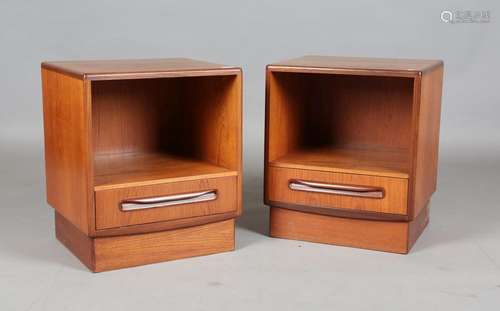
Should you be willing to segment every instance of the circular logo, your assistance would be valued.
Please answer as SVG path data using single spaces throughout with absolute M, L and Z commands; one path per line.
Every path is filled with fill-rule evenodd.
M 441 20 L 446 23 L 452 23 L 453 21 L 453 13 L 451 11 L 445 10 L 443 12 L 442 10 L 440 17 L 441 15 Z

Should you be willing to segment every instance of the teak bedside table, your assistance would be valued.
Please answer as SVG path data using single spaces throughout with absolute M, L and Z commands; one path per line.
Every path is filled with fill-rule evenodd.
M 242 164 L 242 69 L 186 59 L 146 60 L 47 62 L 42 64 L 47 195 L 48 202 L 55 210 L 56 236 L 67 247 L 92 271 L 102 271 L 168 260 L 234 250 L 234 218 L 241 214 Z
M 341 245 L 400 253 L 407 253 L 428 223 L 428 203 L 436 187 L 440 114 L 443 68 L 442 61 L 308 56 L 267 66 L 266 87 L 265 203 L 270 206 L 270 235 L 275 237 Z

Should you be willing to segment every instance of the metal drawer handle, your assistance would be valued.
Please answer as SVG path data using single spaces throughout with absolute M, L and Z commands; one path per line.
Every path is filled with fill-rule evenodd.
M 171 195 L 167 196 L 148 198 L 136 199 L 132 199 L 126 200 L 121 203 L 121 211 L 129 211 L 146 209 L 158 207 L 164 207 L 176 205 L 210 201 L 217 199 L 217 194 L 216 190 L 209 190 L 207 191 L 203 191 L 191 193 Z
M 384 188 L 361 186 L 338 184 L 327 184 L 325 183 L 297 180 L 294 179 L 289 181 L 289 188 L 293 190 L 300 191 L 313 192 L 329 194 L 350 196 L 359 197 L 381 199 L 384 197 Z

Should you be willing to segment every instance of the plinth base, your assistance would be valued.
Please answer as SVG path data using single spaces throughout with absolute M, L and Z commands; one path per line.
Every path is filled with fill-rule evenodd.
M 428 223 L 429 219 L 428 204 L 415 219 L 409 222 L 384 221 L 346 218 L 307 213 L 293 210 L 274 207 L 270 207 L 270 236 L 280 238 L 330 244 L 396 253 L 407 254 Z
M 172 260 L 230 251 L 234 250 L 235 246 L 234 232 L 235 228 L 234 219 L 192 227 L 159 232 L 122 236 L 92 238 L 87 236 L 56 212 L 55 220 L 56 234 L 57 239 L 63 244 L 93 272 L 98 272 Z

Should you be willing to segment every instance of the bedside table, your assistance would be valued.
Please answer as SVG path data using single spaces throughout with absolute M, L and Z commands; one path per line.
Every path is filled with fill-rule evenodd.
M 181 58 L 174 59 L 46 62 L 42 64 L 47 201 L 55 210 L 56 236 L 68 248 L 92 271 L 103 271 L 175 259 L 234 250 L 234 219 L 242 213 L 242 74 L 240 68 L 224 66 Z
M 439 61 L 308 56 L 267 66 L 266 80 L 265 204 L 270 205 L 270 235 L 274 237 L 341 245 L 400 253 L 407 253 L 428 223 L 429 201 L 436 188 L 443 63 Z

